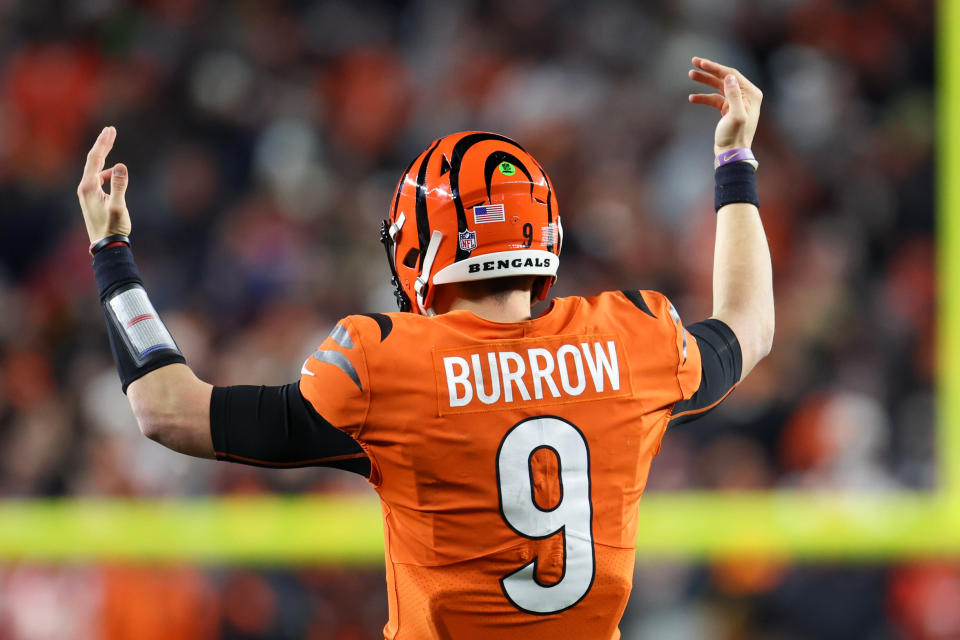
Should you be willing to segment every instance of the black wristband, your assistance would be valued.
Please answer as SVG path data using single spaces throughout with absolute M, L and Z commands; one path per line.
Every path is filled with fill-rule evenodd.
M 715 171 L 715 211 L 728 204 L 737 203 L 749 203 L 759 207 L 759 202 L 755 176 L 756 170 L 749 164 L 745 162 L 736 162 L 718 167 Z
M 117 243 L 121 243 L 126 244 L 129 248 L 130 244 L 129 237 L 121 234 L 114 234 L 105 237 L 91 244 L 89 248 L 89 252 L 91 256 L 95 256 L 99 251 L 112 244 Z
M 175 363 L 185 363 L 185 359 L 153 307 L 145 291 L 129 246 L 122 245 L 103 249 L 94 254 L 93 267 L 114 358 L 125 394 L 130 383 L 155 369 Z

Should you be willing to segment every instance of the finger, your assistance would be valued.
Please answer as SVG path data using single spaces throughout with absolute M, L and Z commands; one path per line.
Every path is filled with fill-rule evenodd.
M 741 72 L 734 68 L 726 66 L 705 58 L 695 57 L 692 60 L 695 67 L 703 70 L 721 80 L 726 76 L 731 74 L 735 75 L 743 88 L 752 91 L 759 91 Z
M 120 209 L 125 208 L 125 193 L 128 182 L 128 174 L 126 166 L 122 163 L 118 163 L 111 169 L 111 190 L 109 198 L 109 207 Z
M 725 96 L 730 107 L 730 111 L 734 119 L 745 123 L 747 119 L 747 113 L 743 98 L 740 82 L 736 76 L 731 73 L 725 77 L 724 82 Z
M 718 78 L 710 74 L 708 74 L 698 70 L 690 70 L 688 73 L 689 77 L 693 80 L 707 85 L 717 90 L 722 92 L 723 88 L 722 81 Z
M 82 207 L 85 207 L 85 200 L 98 192 L 103 198 L 107 196 L 102 187 L 103 183 L 110 179 L 113 169 L 111 168 L 99 172 L 91 178 L 85 173 L 78 186 L 77 192 Z
M 735 69 L 720 64 L 705 58 L 695 57 L 692 60 L 694 66 L 715 76 L 720 79 L 732 73 L 735 73 Z
M 688 96 L 689 102 L 696 104 L 701 104 L 710 106 L 722 110 L 725 102 L 724 97 L 718 94 L 692 94 Z
M 109 126 L 102 130 L 88 154 L 84 171 L 84 178 L 92 178 L 102 171 L 105 163 L 106 158 L 113 145 L 116 135 L 116 128 Z

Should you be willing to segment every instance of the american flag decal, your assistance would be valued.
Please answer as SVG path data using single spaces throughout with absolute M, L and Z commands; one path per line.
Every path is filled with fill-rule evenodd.
M 474 220 L 475 224 L 495 222 L 501 222 L 505 221 L 505 213 L 503 204 L 495 205 L 483 205 L 473 207 Z

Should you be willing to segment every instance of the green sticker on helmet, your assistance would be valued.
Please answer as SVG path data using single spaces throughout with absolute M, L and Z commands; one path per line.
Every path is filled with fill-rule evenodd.
M 511 176 L 515 174 L 516 170 L 515 166 L 509 162 L 501 162 L 499 165 L 499 170 L 502 174 L 507 176 Z

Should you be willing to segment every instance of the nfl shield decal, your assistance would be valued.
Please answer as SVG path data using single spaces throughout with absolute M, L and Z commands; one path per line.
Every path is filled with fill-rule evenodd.
M 468 230 L 458 233 L 459 248 L 464 251 L 471 251 L 477 248 L 477 237 L 475 231 Z

